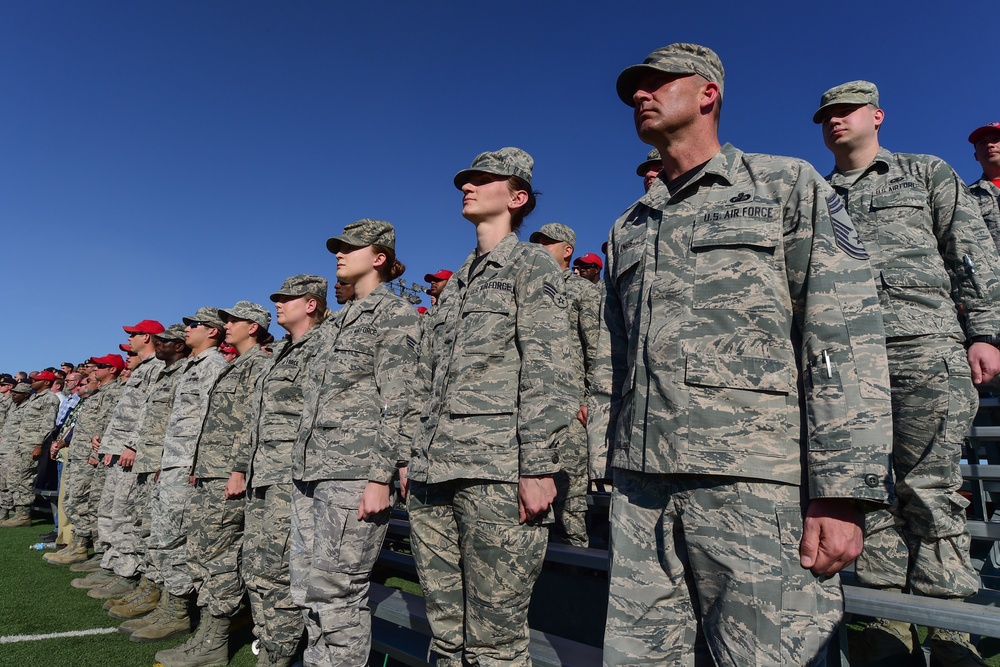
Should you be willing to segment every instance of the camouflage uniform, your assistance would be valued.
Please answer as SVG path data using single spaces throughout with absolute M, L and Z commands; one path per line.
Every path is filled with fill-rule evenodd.
M 193 472 L 196 481 L 189 508 L 188 556 L 195 583 L 199 591 L 198 606 L 205 607 L 212 616 L 227 617 L 234 615 L 239 608 L 245 589 L 238 572 L 240 549 L 243 540 L 245 497 L 226 499 L 224 491 L 233 470 L 246 471 L 250 424 L 251 398 L 255 382 L 269 359 L 257 344 L 250 349 L 241 354 L 223 371 L 210 394 L 207 415 L 198 442 Z M 238 460 L 237 455 L 244 455 L 244 460 Z
M 291 453 L 302 411 L 302 383 L 305 366 L 313 354 L 316 331 L 314 326 L 295 341 L 286 341 L 275 349 L 255 388 L 253 429 L 251 434 L 244 541 L 240 572 L 249 593 L 256 635 L 269 656 L 291 656 L 296 649 L 304 630 L 302 615 L 291 596 L 289 572 L 289 548 L 291 509 Z
M 954 171 L 940 159 L 931 156 L 893 153 L 881 148 L 870 166 L 849 178 L 836 170 L 827 178 L 842 198 L 870 255 L 886 330 L 893 413 L 893 461 L 897 504 L 892 508 L 867 515 L 865 549 L 855 565 L 859 579 L 870 586 L 904 588 L 939 597 L 964 597 L 978 591 L 978 577 L 969 559 L 970 537 L 966 529 L 965 508 L 969 502 L 957 493 L 962 482 L 959 464 L 963 440 L 979 405 L 963 343 L 967 336 L 992 336 L 1000 331 L 1000 259 L 977 206 Z M 956 314 L 956 302 L 964 307 L 966 334 Z
M 672 194 L 661 179 L 613 225 L 609 240 L 605 318 L 609 333 L 613 383 L 609 422 L 613 440 L 614 487 L 611 520 L 610 595 L 604 657 L 606 665 L 691 664 L 697 642 L 719 665 L 806 664 L 821 656 L 843 613 L 839 578 L 817 577 L 798 565 L 804 510 L 811 499 L 831 498 L 886 503 L 891 482 L 888 472 L 889 396 L 882 328 L 868 262 L 835 193 L 805 161 L 742 152 L 727 144 Z
M 4 485 L 6 492 L 0 496 L 0 509 L 16 509 L 27 512 L 34 501 L 35 495 L 33 483 L 37 467 L 37 460 L 30 458 L 34 447 L 42 444 L 55 428 L 55 420 L 60 404 L 58 397 L 51 391 L 46 389 L 33 395 L 14 411 L 19 415 L 17 420 L 13 425 L 17 428 L 4 428 L 7 432 L 0 446 L 5 462 L 6 480 Z
M 228 363 L 216 347 L 210 346 L 197 355 L 189 358 L 175 389 L 174 401 L 164 436 L 156 501 L 150 508 L 150 535 L 148 547 L 148 558 L 155 563 L 164 580 L 164 587 L 174 597 L 183 597 L 194 592 L 192 574 L 187 562 L 187 533 L 190 529 L 187 511 L 193 488 L 190 482 L 197 443 L 207 414 L 210 391 Z
M 418 316 L 413 307 L 380 284 L 363 299 L 352 301 L 317 330 L 317 353 L 309 365 L 303 385 L 303 413 L 292 455 L 293 503 L 290 562 L 292 596 L 305 618 L 308 642 L 304 659 L 309 665 L 366 666 L 370 650 L 370 610 L 367 603 L 370 574 L 381 547 L 388 524 L 389 512 L 361 522 L 357 518 L 361 495 L 369 481 L 390 484 L 398 462 L 408 457 L 402 422 L 416 364 L 416 351 L 420 334 Z
M 982 216 L 996 247 L 1000 250 L 1000 189 L 989 179 L 984 174 L 978 182 L 970 184 L 970 190 L 973 196 L 978 200 Z
M 14 507 L 14 498 L 16 471 L 20 459 L 18 447 L 20 427 L 23 417 L 27 413 L 23 409 L 27 402 L 17 405 L 12 403 L 3 428 L 0 432 L 0 509 L 4 513 L 4 520 Z
M 534 244 L 520 243 L 513 233 L 506 236 L 472 269 L 476 256 L 473 252 L 446 286 L 436 307 L 429 312 L 421 347 L 414 398 L 420 413 L 409 462 L 409 510 L 413 551 L 425 597 L 438 665 L 479 664 L 529 665 L 527 613 L 531 592 L 545 556 L 547 515 L 519 524 L 517 493 L 520 476 L 551 475 L 559 470 L 558 446 L 579 406 L 579 394 L 565 382 L 569 340 L 563 278 L 549 253 Z
M 94 456 L 91 444 L 92 437 L 103 433 L 120 398 L 122 386 L 119 382 L 112 380 L 99 388 L 80 404 L 72 441 L 67 450 L 68 458 L 62 481 L 66 488 L 64 503 L 67 517 L 72 525 L 75 536 L 89 542 L 94 536 L 97 521 L 98 501 L 103 487 L 105 470 L 103 466 L 90 464 L 89 459 Z
M 136 477 L 136 516 L 133 530 L 136 536 L 137 556 L 141 564 L 140 568 L 148 579 L 158 584 L 164 584 L 163 568 L 159 560 L 153 561 L 149 548 L 153 508 L 159 506 L 158 492 L 161 484 L 156 483 L 156 474 L 160 469 L 164 437 L 173 408 L 177 384 L 188 362 L 188 358 L 182 358 L 168 366 L 164 365 L 151 385 L 146 401 L 145 414 L 136 442 L 136 456 L 132 469 Z
M 118 402 L 101 438 L 98 456 L 112 455 L 112 460 L 105 473 L 98 514 L 98 532 L 101 540 L 109 545 L 100 564 L 104 569 L 113 569 L 120 577 L 131 577 L 135 575 L 138 564 L 133 527 L 136 513 L 135 500 L 135 475 L 133 471 L 118 465 L 118 459 L 125 449 L 135 449 L 135 438 L 140 426 L 150 385 L 163 366 L 163 362 L 150 355 L 139 364 L 126 381 Z

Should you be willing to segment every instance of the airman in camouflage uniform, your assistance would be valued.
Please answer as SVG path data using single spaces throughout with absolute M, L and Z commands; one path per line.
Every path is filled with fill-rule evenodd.
M 150 507 L 150 534 L 148 546 L 148 559 L 156 563 L 164 579 L 163 590 L 157 607 L 151 616 L 152 622 L 132 632 L 130 639 L 135 642 L 159 641 L 187 633 L 190 628 L 189 603 L 194 591 L 194 584 L 187 556 L 187 534 L 190 529 L 189 502 L 193 492 L 192 471 L 198 439 L 207 414 L 209 393 L 228 363 L 217 349 L 223 338 L 223 326 L 217 308 L 201 307 L 193 316 L 182 318 L 185 325 L 185 340 L 192 352 L 176 385 L 174 401 L 164 436 L 155 506 Z
M 476 225 L 478 245 L 447 284 L 438 302 L 427 315 L 413 396 L 420 414 L 408 467 L 411 542 L 433 635 L 432 648 L 439 666 L 470 664 L 530 665 L 527 612 L 532 590 L 544 560 L 550 504 L 555 497 L 553 475 L 559 471 L 558 446 L 579 406 L 578 394 L 569 387 L 561 370 L 568 365 L 567 299 L 563 279 L 551 255 L 535 244 L 520 243 L 514 233 L 535 202 L 531 188 L 532 158 L 522 150 L 510 147 L 478 155 L 469 169 L 459 172 L 453 182 L 463 193 L 463 216 Z
M 238 571 L 244 524 L 246 460 L 237 460 L 237 456 L 248 454 L 251 400 L 254 385 L 268 359 L 258 343 L 266 334 L 271 317 L 265 306 L 247 301 L 238 301 L 231 309 L 218 309 L 226 330 L 226 342 L 234 346 L 240 354 L 223 371 L 209 394 L 207 415 L 198 440 L 193 469 L 195 484 L 188 510 L 188 562 L 198 594 L 197 604 L 202 610 L 198 632 L 183 645 L 157 652 L 156 659 L 167 667 L 190 667 L 228 663 L 228 639 L 230 619 L 239 609 L 245 590 Z
M 248 590 L 257 635 L 262 649 L 257 662 L 260 666 L 290 666 L 304 629 L 303 617 L 290 593 L 289 548 L 291 513 L 291 455 L 303 409 L 302 386 L 307 364 L 313 355 L 318 337 L 316 327 L 325 319 L 327 280 L 319 276 L 301 274 L 286 279 L 279 291 L 270 296 L 278 312 L 277 322 L 289 331 L 289 337 L 275 349 L 255 387 L 253 427 L 251 431 L 244 544 L 240 571 Z
M 969 186 L 972 194 L 978 200 L 983 218 L 997 248 L 1000 249 L 1000 122 L 992 122 L 973 131 L 968 138 L 975 148 L 975 157 L 983 169 L 983 174 L 979 180 Z
M 135 453 L 135 439 L 140 426 L 150 385 L 163 365 L 154 355 L 153 336 L 164 331 L 161 323 L 145 319 L 133 327 L 122 327 L 129 336 L 129 345 L 140 361 L 126 381 L 118 403 L 101 438 L 98 453 L 107 469 L 104 476 L 104 484 L 99 503 L 98 528 L 100 539 L 108 545 L 101 562 L 101 568 L 113 571 L 118 577 L 109 584 L 89 591 L 87 595 L 100 599 L 115 598 L 131 591 L 138 580 L 134 525 L 136 511 L 135 502 L 135 475 L 131 468 Z
M 891 510 L 875 512 L 866 517 L 865 548 L 855 567 L 860 581 L 877 588 L 907 589 L 932 597 L 961 598 L 976 593 L 980 583 L 969 557 L 970 540 L 964 510 L 969 502 L 957 493 L 962 482 L 959 464 L 963 440 L 978 408 L 978 393 L 973 385 L 990 381 L 1000 368 L 1000 350 L 994 347 L 1000 330 L 1000 258 L 975 202 L 952 168 L 935 156 L 892 153 L 879 146 L 878 133 L 883 117 L 875 84 L 854 80 L 826 91 L 812 120 L 821 125 L 825 143 L 835 156 L 836 168 L 827 178 L 844 202 L 870 255 L 886 331 L 893 414 L 893 464 L 897 502 Z M 852 643 L 852 650 L 878 660 L 887 652 L 900 658 L 916 650 L 913 627 L 901 622 L 878 621 Z M 975 651 L 965 634 L 934 632 L 931 643 L 932 660 L 944 664 L 983 664 L 978 655 L 960 663 L 944 656 Z M 964 311 L 964 328 L 957 315 L 956 305 Z
M 530 236 L 530 242 L 540 244 L 548 250 L 562 270 L 565 291 L 568 301 L 567 311 L 570 334 L 568 377 L 566 381 L 577 395 L 578 410 L 559 446 L 561 470 L 555 477 L 558 494 L 553 506 L 555 522 L 552 528 L 552 539 L 575 546 L 587 547 L 589 541 L 586 521 L 588 488 L 589 484 L 587 436 L 587 399 L 595 367 L 597 342 L 600 325 L 600 294 L 590 281 L 572 273 L 569 267 L 576 241 L 576 234 L 572 229 L 562 223 L 548 223 Z
M 418 317 L 413 307 L 387 289 L 383 283 L 401 276 L 404 267 L 395 260 L 395 232 L 391 223 L 366 219 L 347 225 L 342 235 L 329 239 L 327 248 L 338 256 L 338 278 L 354 286 L 355 298 L 317 329 L 316 354 L 309 363 L 303 385 L 303 414 L 292 453 L 293 503 L 290 562 L 292 597 L 302 610 L 308 635 L 304 663 L 332 667 L 367 666 L 371 644 L 368 600 L 369 578 L 389 524 L 390 486 L 399 462 L 408 458 L 409 445 L 403 434 L 403 420 L 416 363 L 416 352 L 420 335 Z
M 638 165 L 635 173 L 643 179 L 644 189 L 647 193 L 658 176 L 662 168 L 662 160 L 658 149 L 654 148 L 646 155 L 646 160 Z
M 664 169 L 647 194 L 617 219 L 609 235 L 605 319 L 610 334 L 614 486 L 611 515 L 610 596 L 604 654 L 605 665 L 756 664 L 806 665 L 821 662 L 843 612 L 838 572 L 861 551 L 861 513 L 855 503 L 886 503 L 889 496 L 889 393 L 882 327 L 866 255 L 836 195 L 808 163 L 795 159 L 748 153 L 718 142 L 718 117 L 724 85 L 722 63 L 711 49 L 694 44 L 674 44 L 655 50 L 643 63 L 623 70 L 616 83 L 620 99 L 633 108 L 638 136 L 660 148 Z
M 35 393 L 19 408 L 20 416 L 16 435 L 0 444 L 3 452 L 7 494 L 0 496 L 2 510 L 9 510 L 10 518 L 0 522 L 0 527 L 22 527 L 31 525 L 30 511 L 35 495 L 33 483 L 39 459 L 42 454 L 43 443 L 56 427 L 55 422 L 60 403 L 58 397 L 50 390 L 56 376 L 48 371 L 42 371 L 32 380 L 31 387 Z
M 3 514 L 3 521 L 9 520 L 13 514 L 14 508 L 17 475 L 16 471 L 22 458 L 18 448 L 20 428 L 27 411 L 25 407 L 32 394 L 31 385 L 26 382 L 16 383 L 11 393 L 12 404 L 0 435 L 0 510 Z
M 129 619 L 144 615 L 156 608 L 159 602 L 164 581 L 164 565 L 152 558 L 149 548 L 153 508 L 158 506 L 160 484 L 156 483 L 162 456 L 163 442 L 174 402 L 177 383 L 181 378 L 191 351 L 185 342 L 185 324 L 171 324 L 165 331 L 154 336 L 155 356 L 164 365 L 153 380 L 146 398 L 144 413 L 136 440 L 135 458 L 131 470 L 136 476 L 135 505 L 137 509 L 132 529 L 135 535 L 136 558 L 139 562 L 138 569 L 143 575 L 138 586 L 131 594 L 106 602 L 105 607 L 112 618 Z M 151 615 L 143 618 L 124 622 L 118 629 L 124 634 L 128 634 L 157 620 Z
M 122 386 L 116 381 L 124 365 L 123 360 L 120 367 L 104 364 L 93 371 L 96 383 L 89 396 L 80 404 L 71 444 L 67 448 L 67 460 L 61 482 L 65 487 L 64 505 L 67 518 L 73 527 L 74 540 L 64 551 L 45 555 L 45 559 L 53 563 L 66 565 L 86 560 L 96 527 L 97 513 L 97 504 L 103 484 L 104 467 L 99 464 L 92 446 L 93 438 L 104 432 L 120 397 Z M 121 355 L 106 355 L 120 359 Z

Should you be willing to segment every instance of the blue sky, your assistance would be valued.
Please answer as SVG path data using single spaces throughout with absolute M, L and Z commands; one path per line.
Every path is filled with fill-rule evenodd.
M 480 152 L 514 144 L 534 155 L 538 208 L 525 222 L 523 237 L 548 221 L 562 221 L 578 231 L 578 254 L 598 250 L 616 216 L 643 192 L 634 168 L 649 149 L 636 138 L 629 109 L 618 100 L 613 86 L 618 73 L 664 43 L 693 40 L 719 52 L 727 72 L 721 138 L 743 149 L 804 157 L 825 174 L 833 164 L 810 117 L 825 88 L 861 77 L 877 82 L 886 114 L 881 143 L 892 150 L 939 154 L 967 181 L 980 175 L 966 137 L 974 127 L 1000 118 L 1000 85 L 994 68 L 996 2 L 933 3 L 923 2 L 622 3 L 558 2 L 455 3 L 213 2 L 0 2 L 0 215 L 7 280 L 1 284 L 0 371 L 29 370 L 111 352 L 125 339 L 121 326 L 150 317 L 169 324 L 205 305 L 228 307 L 243 298 L 263 303 L 288 275 L 307 272 L 334 278 L 335 266 L 324 240 L 361 216 L 387 219 L 397 227 L 397 251 L 411 281 L 442 267 L 456 269 L 474 245 L 474 228 L 460 216 L 461 198 L 451 178 Z

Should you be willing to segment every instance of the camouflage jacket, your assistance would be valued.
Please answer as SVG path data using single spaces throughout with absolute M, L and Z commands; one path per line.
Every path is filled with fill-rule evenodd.
M 979 181 L 970 185 L 970 190 L 973 196 L 978 200 L 982 216 L 989 231 L 996 247 L 1000 250 L 1000 189 L 989 179 L 984 174 Z
M 210 393 L 207 413 L 198 442 L 193 471 L 195 477 L 205 479 L 227 478 L 235 471 L 245 472 L 247 468 L 248 443 L 251 426 L 251 407 L 254 385 L 268 362 L 268 357 L 259 345 L 253 345 L 248 351 L 238 356 L 222 373 Z M 239 455 L 245 456 L 243 460 L 236 460 Z
M 479 479 L 514 482 L 522 475 L 550 474 L 559 471 L 557 445 L 579 407 L 579 399 L 565 381 L 569 344 L 564 281 L 551 255 L 536 244 L 521 243 L 513 233 L 508 235 L 469 273 L 476 253 L 472 253 L 446 286 L 437 305 L 428 312 L 418 366 L 413 408 L 420 411 L 409 462 L 409 477 L 429 484 L 455 479 Z
M 20 427 L 25 414 L 27 402 L 17 405 L 12 402 L 6 420 L 0 433 L 0 455 L 6 454 L 10 454 L 18 452 L 19 436 Z
M 160 469 L 184 468 L 191 469 L 199 436 L 207 414 L 209 393 L 219 376 L 228 364 L 225 358 L 216 347 L 212 346 L 193 357 L 189 358 L 175 389 L 174 401 L 164 436 Z
M 968 336 L 1000 334 L 1000 259 L 975 201 L 957 175 L 944 161 L 932 156 L 895 153 L 880 149 L 873 163 L 852 183 L 845 175 L 835 171 L 827 178 L 846 204 L 848 212 L 871 258 L 887 337 L 935 334 L 963 335 L 955 304 L 964 306 Z
M 146 474 L 153 473 L 160 469 L 164 439 L 168 422 L 173 409 L 177 384 L 183 374 L 188 362 L 188 358 L 181 358 L 169 366 L 164 365 L 153 381 L 146 398 L 145 407 L 137 440 L 136 457 L 131 470 L 137 474 Z
M 46 390 L 34 394 L 21 406 L 22 412 L 17 437 L 17 451 L 28 451 L 41 444 L 56 428 L 55 421 L 60 405 L 59 398 L 51 390 Z
M 126 381 L 121 391 L 119 400 L 101 438 L 99 454 L 121 455 L 125 448 L 136 449 L 135 441 L 145 405 L 145 401 L 151 383 L 163 366 L 163 362 L 150 355 L 139 364 Z
M 568 299 L 567 313 L 569 317 L 570 335 L 569 349 L 571 380 L 573 386 L 579 390 L 579 405 L 585 405 L 595 370 L 597 344 L 600 325 L 600 294 L 596 287 L 587 280 L 572 273 L 571 269 L 564 269 L 563 274 L 565 291 Z
M 13 408 L 13 402 L 8 393 L 3 395 L 0 395 L 0 431 L 2 431 L 6 418 L 7 413 Z
M 388 483 L 394 475 L 397 463 L 408 458 L 409 442 L 405 442 L 403 423 L 408 398 L 411 394 L 420 334 L 418 315 L 412 306 L 380 284 L 362 300 L 353 301 L 318 328 L 315 354 L 304 374 L 302 417 L 292 454 L 292 478 L 309 481 L 337 479 L 365 480 Z
M 884 335 L 869 263 L 837 195 L 810 165 L 800 160 L 742 152 L 727 144 L 673 196 L 660 180 L 613 225 L 609 240 L 605 318 L 609 332 L 613 382 L 610 424 L 614 434 L 612 466 L 645 473 L 719 475 L 808 485 L 810 497 L 855 498 L 883 504 L 890 495 L 889 457 L 891 445 L 890 401 Z
M 258 378 L 253 400 L 254 410 L 249 451 L 248 485 L 256 487 L 291 483 L 291 456 L 292 446 L 296 439 L 303 406 L 302 382 L 305 369 L 314 353 L 318 327 L 313 327 L 295 341 L 286 340 L 279 349 L 275 349 L 267 365 Z
M 68 456 L 70 461 L 86 461 L 92 454 L 91 441 L 94 436 L 103 434 L 109 422 L 112 414 L 120 399 L 124 385 L 115 379 L 100 387 L 83 402 L 74 429 L 72 444 L 68 449 Z

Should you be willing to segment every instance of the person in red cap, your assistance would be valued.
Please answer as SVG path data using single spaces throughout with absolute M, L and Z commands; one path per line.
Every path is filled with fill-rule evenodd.
M 430 283 L 430 287 L 427 291 L 431 298 L 431 303 L 432 307 L 437 304 L 438 298 L 452 276 L 453 272 L 446 269 L 441 269 L 435 273 L 424 274 L 424 281 Z
M 59 399 L 50 389 L 57 376 L 48 370 L 36 373 L 30 385 L 34 393 L 19 409 L 23 411 L 16 437 L 13 442 L 7 442 L 6 436 L 2 445 L 4 458 L 3 472 L 6 492 L 0 499 L 3 505 L 2 509 L 10 511 L 10 518 L 0 523 L 0 527 L 23 527 L 31 525 L 30 508 L 34 498 L 33 482 L 43 443 L 55 428 L 55 421 L 59 406 Z
M 983 174 L 977 182 L 969 184 L 970 190 L 979 202 L 983 218 L 999 251 L 1000 249 L 1000 122 L 991 122 L 974 130 L 969 137 L 969 141 L 975 147 L 974 156 L 983 169 Z
M 573 273 L 587 280 L 591 283 L 595 285 L 599 283 L 603 266 L 603 261 L 599 256 L 593 253 L 587 253 L 574 260 L 573 265 Z

